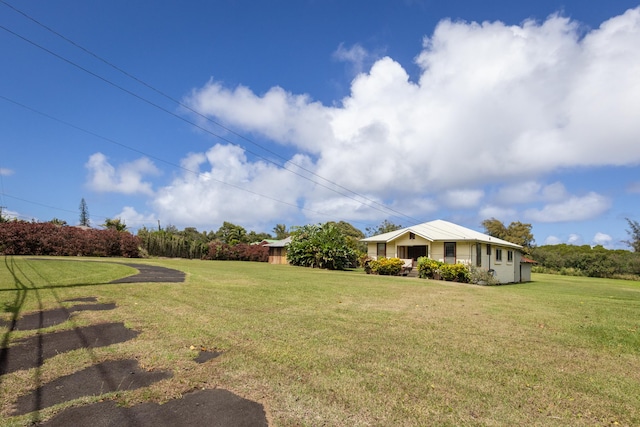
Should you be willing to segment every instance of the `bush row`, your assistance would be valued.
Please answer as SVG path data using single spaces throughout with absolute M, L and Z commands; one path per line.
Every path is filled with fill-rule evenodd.
M 425 257 L 420 257 L 418 260 L 418 274 L 420 278 L 431 279 L 437 279 L 467 283 L 472 282 L 472 276 L 469 267 L 463 264 L 446 264 L 442 262 Z
M 9 255 L 32 255 L 126 257 L 130 258 L 139 257 L 139 239 L 127 232 L 121 232 L 109 229 L 104 230 L 90 229 L 85 229 L 77 227 L 56 225 L 51 223 L 41 223 L 18 221 L 0 223 L 0 254 Z
M 401 273 L 404 263 L 401 259 L 397 258 L 380 258 L 377 260 L 370 260 L 366 261 L 365 270 L 370 273 L 382 275 L 398 275 Z
M 225 243 L 217 242 L 210 242 L 208 252 L 204 255 L 203 259 L 210 260 L 222 260 L 245 261 L 268 262 L 268 247 L 256 244 L 253 245 L 242 243 L 233 246 Z

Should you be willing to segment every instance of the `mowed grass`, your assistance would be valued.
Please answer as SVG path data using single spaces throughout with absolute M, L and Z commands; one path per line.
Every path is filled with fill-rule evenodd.
M 144 401 L 163 402 L 193 389 L 220 387 L 264 404 L 272 426 L 555 425 L 640 425 L 640 282 L 535 275 L 532 283 L 495 287 L 486 287 L 399 277 L 370 276 L 359 271 L 337 272 L 255 263 L 173 260 L 135 260 L 186 271 L 186 283 L 105 284 L 134 270 L 112 262 L 131 260 L 37 259 L 5 257 L 0 265 L 0 302 L 5 320 L 35 310 L 68 306 L 65 299 L 96 295 L 100 302 L 116 302 L 117 310 L 76 313 L 71 322 L 42 331 L 46 332 L 100 322 L 120 321 L 141 333 L 135 340 L 105 348 L 75 351 L 47 360 L 41 368 L 0 376 L 0 417 L 6 425 L 23 425 L 40 418 L 47 418 L 69 404 L 21 417 L 9 417 L 13 401 L 39 385 L 102 360 L 135 357 L 145 369 L 172 370 L 175 376 L 145 389 L 111 395 L 125 406 Z M 219 358 L 200 365 L 193 361 L 198 353 L 191 345 L 224 352 Z M 37 331 L 10 331 L 0 328 L 0 336 L 12 339 L 34 335 Z

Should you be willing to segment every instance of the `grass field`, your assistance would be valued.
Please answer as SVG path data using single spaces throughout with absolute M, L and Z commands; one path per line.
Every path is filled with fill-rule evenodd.
M 175 376 L 145 389 L 113 395 L 125 406 L 142 401 L 165 401 L 195 388 L 223 388 L 264 404 L 272 426 L 542 425 L 547 426 L 640 425 L 640 282 L 534 275 L 534 283 L 488 287 L 397 277 L 369 276 L 359 271 L 337 272 L 255 263 L 173 260 L 135 260 L 186 271 L 186 283 L 104 284 L 135 271 L 110 260 L 64 259 L 41 260 L 5 257 L 0 261 L 0 303 L 2 319 L 10 320 L 14 314 L 60 307 L 65 299 L 90 296 L 119 305 L 115 311 L 78 312 L 72 322 L 49 328 L 45 332 L 98 322 L 119 321 L 141 333 L 135 340 L 105 348 L 76 351 L 47 360 L 41 368 L 0 376 L 0 418 L 7 425 L 27 425 L 30 416 L 8 417 L 11 402 L 40 384 L 106 359 L 137 358 L 145 369 L 171 369 Z M 197 353 L 191 346 L 221 350 L 223 356 L 201 365 L 192 362 Z M 0 338 L 6 340 L 35 335 L 35 331 L 13 331 L 0 328 Z M 66 405 L 60 405 L 39 414 L 46 418 Z

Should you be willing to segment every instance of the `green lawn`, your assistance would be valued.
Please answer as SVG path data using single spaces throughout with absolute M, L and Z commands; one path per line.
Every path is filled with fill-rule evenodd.
M 6 257 L 0 261 L 0 305 L 3 319 L 10 320 L 14 313 L 60 307 L 65 299 L 91 295 L 119 306 L 113 311 L 79 312 L 70 323 L 52 327 L 49 331 L 98 322 L 121 321 L 142 333 L 133 341 L 102 349 L 79 350 L 48 360 L 42 368 L 0 376 L 0 417 L 8 425 L 28 424 L 33 416 L 6 418 L 17 395 L 24 394 L 37 385 L 105 359 L 136 357 L 146 369 L 171 369 L 175 376 L 148 389 L 114 395 L 124 406 L 145 400 L 165 401 L 195 388 L 224 388 L 265 405 L 272 426 L 545 425 L 640 425 L 640 283 L 535 274 L 533 283 L 494 287 L 485 287 L 401 277 L 370 276 L 359 271 L 337 272 L 255 263 L 175 260 L 135 260 L 186 271 L 186 284 L 104 284 L 131 273 L 133 269 L 104 260 L 62 259 L 40 260 Z M 192 345 L 224 351 L 224 355 L 201 366 L 191 361 L 197 354 Z M 11 332 L 10 339 L 34 335 L 34 331 Z M 45 418 L 64 405 L 40 413 Z M 9 330 L 0 328 L 0 338 L 6 338 Z

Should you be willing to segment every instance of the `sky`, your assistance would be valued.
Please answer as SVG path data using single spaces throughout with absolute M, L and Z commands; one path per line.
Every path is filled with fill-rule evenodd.
M 257 232 L 271 232 L 274 226 L 346 221 L 363 231 L 388 220 L 403 227 L 440 218 L 480 231 L 483 219 L 530 223 L 537 245 L 564 243 L 626 248 L 628 220 L 640 220 L 640 2 L 617 0 L 571 1 L 386 0 L 162 1 L 0 0 L 0 204 L 4 216 L 39 221 L 62 219 L 72 225 L 79 223 L 79 204 L 84 197 L 93 226 L 99 227 L 108 218 L 121 218 L 131 230 L 172 226 L 216 231 L 225 220 Z

